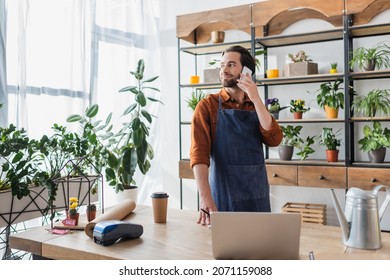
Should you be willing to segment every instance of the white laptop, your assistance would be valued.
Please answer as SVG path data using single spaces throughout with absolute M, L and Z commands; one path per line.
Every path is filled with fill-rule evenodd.
M 299 258 L 299 251 L 301 224 L 301 215 L 298 213 L 275 213 L 253 212 L 211 212 L 211 219 L 212 250 L 214 259 L 243 259 L 294 260 Z

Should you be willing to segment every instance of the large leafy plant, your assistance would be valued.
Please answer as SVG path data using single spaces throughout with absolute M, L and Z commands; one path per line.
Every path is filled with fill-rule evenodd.
M 320 107 L 324 107 L 325 105 L 332 108 L 337 109 L 341 108 L 342 110 L 344 107 L 344 94 L 343 89 L 340 85 L 342 82 L 342 80 L 336 80 L 338 81 L 328 82 L 322 83 L 319 90 L 317 91 L 318 93 L 317 98 L 316 96 L 317 103 Z
M 360 113 L 368 117 L 372 118 L 381 113 L 386 115 L 390 115 L 390 95 L 389 90 L 383 89 L 373 89 L 365 95 L 360 95 L 355 97 L 353 101 L 352 107 L 355 113 Z
M 34 180 L 34 176 L 37 171 L 36 167 L 34 164 L 34 159 L 36 152 L 31 144 L 31 140 L 24 129 L 18 129 L 12 124 L 5 128 L 0 128 L 0 189 L 7 189 L 11 188 L 13 195 L 19 199 L 29 194 L 29 186 L 33 184 Z
M 390 47 L 383 42 L 380 42 L 370 48 L 360 47 L 354 50 L 352 54 L 352 58 L 350 61 L 350 67 L 352 67 L 356 64 L 358 65 L 359 69 L 370 70 L 385 68 L 390 68 Z
M 386 126 L 383 130 L 381 123 L 377 121 L 373 121 L 373 126 L 372 128 L 367 125 L 365 125 L 363 129 L 363 133 L 364 137 L 358 140 L 358 144 L 360 144 L 360 149 L 365 152 L 373 151 L 383 147 L 390 147 L 390 131 Z
M 335 132 L 334 133 L 332 128 L 323 128 L 321 135 L 321 137 L 319 141 L 319 145 L 326 147 L 327 150 L 337 150 L 337 147 L 341 146 L 341 139 L 339 138 L 340 136 L 339 134 L 340 130 L 339 130 Z
M 159 92 L 158 88 L 148 86 L 158 78 L 158 76 L 146 79 L 144 79 L 144 72 L 145 68 L 144 59 L 139 59 L 136 70 L 129 73 L 135 78 L 137 84 L 125 87 L 119 90 L 119 92 L 132 94 L 134 98 L 134 102 L 123 112 L 123 117 L 128 117 L 128 121 L 125 122 L 120 130 L 115 136 L 117 141 L 112 150 L 110 150 L 108 158 L 108 166 L 105 171 L 107 180 L 111 186 L 115 187 L 116 191 L 122 190 L 135 184 L 134 175 L 137 167 L 142 174 L 146 174 L 151 166 L 150 162 L 154 156 L 154 149 L 148 141 L 150 125 L 152 124 L 153 116 L 147 111 L 148 105 L 152 102 L 161 102 L 150 96 L 146 95 L 147 91 L 155 92 Z
M 289 146 L 298 147 L 299 143 L 302 143 L 303 141 L 300 136 L 300 132 L 302 128 L 302 126 L 300 125 L 296 126 L 288 125 L 286 126 L 281 126 L 283 137 L 282 141 L 280 145 L 283 146 Z

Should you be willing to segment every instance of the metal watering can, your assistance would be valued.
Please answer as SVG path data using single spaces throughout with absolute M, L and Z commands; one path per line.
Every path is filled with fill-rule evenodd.
M 376 249 L 381 248 L 381 237 L 380 222 L 387 207 L 390 201 L 390 187 L 382 185 L 378 185 L 371 191 L 367 191 L 357 188 L 350 188 L 346 195 L 345 213 L 344 214 L 336 197 L 333 189 L 330 190 L 335 207 L 336 213 L 341 226 L 343 244 L 350 247 L 364 249 Z M 378 210 L 378 193 L 381 188 L 386 188 L 386 197 L 379 211 Z

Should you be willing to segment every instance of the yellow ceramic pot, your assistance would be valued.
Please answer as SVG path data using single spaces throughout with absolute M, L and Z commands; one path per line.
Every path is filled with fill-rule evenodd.
M 279 77 L 279 70 L 277 69 L 269 69 L 265 72 L 267 73 L 267 78 L 275 78 Z
M 200 80 L 200 78 L 201 77 L 197 76 L 193 75 L 195 76 L 190 76 L 190 84 L 198 84 Z

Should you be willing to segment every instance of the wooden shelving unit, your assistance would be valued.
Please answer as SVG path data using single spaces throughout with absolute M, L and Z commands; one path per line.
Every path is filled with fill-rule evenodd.
M 354 152 L 357 146 L 354 125 L 360 122 L 369 122 L 371 119 L 354 117 L 349 113 L 353 96 L 349 93 L 349 88 L 356 80 L 385 79 L 390 78 L 390 70 L 386 70 L 366 72 L 351 72 L 348 65 L 354 40 L 364 37 L 373 36 L 381 36 L 390 34 L 390 23 L 370 24 L 371 20 L 377 15 L 386 10 L 390 9 L 390 1 L 380 0 L 363 0 L 359 1 L 351 0 L 326 2 L 321 0 L 307 0 L 275 1 L 262 2 L 181 16 L 177 17 L 177 28 L 179 63 L 179 81 L 180 79 L 180 57 L 181 53 L 193 54 L 195 58 L 200 55 L 220 52 L 227 47 L 236 44 L 244 45 L 253 52 L 257 49 L 264 49 L 305 44 L 338 41 L 343 43 L 344 68 L 341 73 L 333 74 L 322 74 L 294 77 L 283 77 L 271 79 L 257 77 L 256 81 L 260 87 L 264 87 L 267 96 L 267 87 L 313 83 L 319 83 L 341 79 L 344 81 L 345 97 L 345 115 L 337 119 L 304 119 L 300 120 L 280 119 L 278 123 L 317 124 L 335 124 L 340 123 L 344 127 L 345 151 L 344 160 L 336 163 L 328 163 L 324 160 L 310 160 L 286 162 L 274 159 L 266 159 L 267 169 L 273 170 L 274 165 L 290 174 L 298 174 L 296 181 L 285 178 L 285 182 L 269 173 L 270 184 L 284 182 L 288 185 L 321 186 L 330 186 L 334 180 L 335 187 L 346 188 L 350 186 L 349 182 L 358 183 L 369 188 L 367 176 L 357 180 L 350 178 L 357 167 L 378 174 L 377 182 L 386 182 L 390 185 L 390 175 L 386 175 L 390 167 L 390 163 L 378 164 L 372 164 L 362 161 L 355 161 Z M 335 27 L 315 32 L 305 32 L 288 35 L 281 35 L 282 31 L 292 24 L 307 18 L 326 21 Z M 211 30 L 232 30 L 232 28 L 250 34 L 251 40 L 243 42 L 228 42 L 221 44 L 208 44 Z M 333 179 L 319 181 L 299 178 L 311 166 L 316 167 L 321 178 L 321 173 L 341 177 L 341 181 Z M 189 166 L 189 160 L 184 158 L 180 150 L 179 171 L 180 179 L 193 179 L 192 171 Z M 195 85 L 179 84 L 179 98 L 181 98 L 181 88 L 192 87 L 200 89 L 219 88 L 219 84 L 201 84 Z M 181 126 L 191 124 L 180 120 L 179 129 L 181 134 Z M 187 47 L 180 47 L 180 41 L 186 41 Z M 378 118 L 378 120 L 388 122 L 390 118 Z M 336 173 L 330 172 L 336 168 Z

